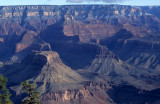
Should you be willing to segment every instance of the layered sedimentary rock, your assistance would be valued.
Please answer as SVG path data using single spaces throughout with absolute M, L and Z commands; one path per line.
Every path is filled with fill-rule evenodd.
M 63 92 L 51 92 L 47 94 L 43 95 L 42 101 L 43 99 L 44 103 L 51 104 L 51 103 L 54 104 L 52 103 L 59 104 L 73 104 L 71 103 L 80 104 L 102 104 L 104 103 L 111 104 L 115 102 L 109 97 L 107 93 L 104 92 L 110 89 L 111 89 L 109 85 L 107 84 L 101 83 L 87 82 L 86 82 L 82 84 L 84 84 L 84 85 L 82 89 L 76 90 L 67 90 Z
M 58 54 L 55 52 L 47 51 L 44 51 L 40 52 L 35 52 L 26 57 L 21 63 L 17 64 L 10 65 L 3 67 L 2 71 L 4 71 L 3 73 L 9 80 L 9 82 L 11 89 L 15 91 L 14 97 L 13 98 L 17 100 L 15 102 L 19 104 L 20 100 L 18 96 L 22 94 L 23 94 L 21 85 L 19 87 L 20 82 L 27 80 L 36 85 L 37 89 L 37 90 L 41 92 L 41 100 L 46 104 L 54 104 L 52 103 L 60 104 L 62 103 L 67 104 L 65 103 L 70 104 L 74 103 L 79 104 L 80 103 L 86 104 L 90 103 L 95 104 L 100 103 L 98 104 L 108 103 L 110 104 L 115 102 L 109 97 L 109 95 L 105 92 L 110 89 L 111 89 L 110 85 L 105 81 L 101 82 L 94 82 L 90 81 L 90 79 L 84 76 L 82 76 L 63 64 L 60 59 Z M 17 72 L 15 75 L 15 71 Z
M 21 83 L 20 82 L 27 80 L 36 85 L 38 91 L 40 91 L 42 95 L 43 93 L 42 99 L 44 96 L 44 100 L 46 95 L 47 94 L 53 92 L 57 93 L 60 92 L 64 92 L 68 90 L 77 90 L 83 88 L 83 82 L 88 81 L 89 81 L 87 78 L 83 77 L 77 73 L 72 70 L 61 62 L 61 60 L 56 52 L 48 51 L 44 51 L 40 52 L 34 52 L 25 58 L 21 63 L 17 64 L 8 65 L 2 68 L 1 71 L 3 71 L 3 73 L 9 80 L 10 85 L 11 89 L 15 91 L 16 92 L 15 98 L 16 99 L 17 99 L 16 96 L 22 94 L 22 90 L 21 87 L 17 86 Z M 57 100 L 53 98 L 52 100 L 55 101 Z M 17 74 L 14 73 L 16 72 Z M 20 102 L 15 102 L 18 103 Z
M 128 63 L 132 65 L 141 66 L 146 68 L 159 69 L 159 61 L 158 59 L 160 50 L 159 49 L 160 46 L 159 41 L 159 37 L 157 36 L 151 36 L 144 38 L 133 38 L 133 34 L 131 32 L 124 30 L 120 30 L 115 36 L 101 40 L 101 43 L 106 45 L 109 49 L 120 57 L 123 61 L 127 61 Z
M 159 67 L 160 61 L 159 57 L 160 38 L 159 40 L 160 28 L 160 23 L 159 14 L 155 11 L 159 11 L 158 7 L 137 7 L 113 5 L 84 5 L 76 6 L 8 6 L 0 7 L 0 61 L 2 61 L 0 72 L 9 79 L 9 87 L 14 91 L 13 95 L 22 97 L 13 98 L 16 103 L 20 102 L 18 98 L 23 98 L 21 90 L 19 86 L 20 82 L 28 80 L 36 85 L 37 90 L 41 92 L 41 99 L 46 104 L 50 104 L 54 103 L 61 104 L 89 104 L 122 103 L 126 104 L 131 103 L 159 103 L 159 91 L 160 85 L 159 81 L 160 77 Z M 123 93 L 125 97 L 119 97 Z M 129 100 L 124 100 L 127 96 Z
M 13 83 L 17 83 L 21 82 L 25 80 L 30 80 L 30 81 L 35 83 L 38 84 L 39 88 L 38 89 L 42 92 L 40 93 L 45 93 L 51 90 L 53 91 L 64 90 L 68 89 L 68 88 L 72 89 L 73 88 L 71 87 L 76 88 L 76 83 L 78 87 L 78 85 L 80 82 L 85 81 L 85 78 L 84 78 L 72 70 L 61 62 L 61 60 L 56 52 L 48 51 L 44 51 L 40 52 L 34 52 L 25 58 L 21 63 L 17 64 L 10 65 L 5 67 L 4 71 L 5 75 L 8 76 L 9 80 Z M 19 76 L 15 77 L 16 74 L 13 73 L 16 71 L 18 75 L 19 72 Z M 10 68 L 14 68 L 7 71 L 5 71 L 6 70 L 8 70 L 5 68 Z M 28 75 L 25 73 L 29 72 Z M 75 86 L 72 86 L 72 84 L 75 85 Z M 18 66 L 19 65 L 21 66 Z
M 133 34 L 133 38 L 138 37 L 144 38 L 148 38 L 148 40 L 150 36 L 158 36 L 160 28 L 159 24 L 160 22 L 158 17 L 156 12 L 156 14 L 152 12 L 151 8 L 147 7 L 141 8 L 143 7 L 122 6 L 112 5 L 95 5 L 91 6 L 89 5 L 87 6 L 11 6 L 1 7 L 0 14 L 1 21 L 0 30 L 0 43 L 1 47 L 2 47 L 0 51 L 1 55 L 0 59 L 4 62 L 17 52 L 24 50 L 30 46 L 32 42 L 33 38 L 39 38 L 43 41 L 47 42 L 53 47 L 55 41 L 76 41 L 88 43 L 99 43 L 98 41 L 102 39 L 114 36 L 118 33 L 123 29 L 125 29 Z

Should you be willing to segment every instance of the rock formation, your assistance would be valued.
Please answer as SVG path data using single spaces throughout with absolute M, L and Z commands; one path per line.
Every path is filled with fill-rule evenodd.
M 20 82 L 27 80 L 36 85 L 37 90 L 41 92 L 41 100 L 46 104 L 111 104 L 119 103 L 117 104 L 128 104 L 132 103 L 137 104 L 153 103 L 158 104 L 160 99 L 159 94 L 160 82 L 159 84 L 160 74 L 160 54 L 159 56 L 160 48 L 160 24 L 159 7 L 140 7 L 117 5 L 86 5 L 68 6 L 70 5 L 62 6 L 38 6 L 6 6 L 0 7 L 0 73 L 7 77 L 9 81 L 8 85 L 13 92 L 13 99 L 16 104 L 19 104 L 21 99 L 24 98 L 21 88 Z

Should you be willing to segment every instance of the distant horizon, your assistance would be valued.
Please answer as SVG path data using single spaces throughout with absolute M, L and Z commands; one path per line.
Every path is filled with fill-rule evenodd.
M 18 6 L 33 5 L 121 5 L 136 6 L 160 6 L 160 0 L 140 0 L 142 1 L 138 0 L 112 0 L 114 1 L 108 0 L 98 0 L 101 2 L 97 2 L 97 0 L 60 0 L 62 1 L 58 0 L 22 0 L 24 1 L 16 0 L 0 0 L 0 6 Z
M 23 4 L 21 5 L 0 5 L 0 7 L 5 6 L 80 6 L 89 5 L 87 6 L 92 5 L 114 5 L 127 6 L 141 6 L 139 7 L 143 6 L 142 7 L 148 6 L 149 7 L 160 6 L 160 5 L 132 5 L 118 4 L 65 4 L 61 5 L 49 4 L 33 4 L 31 5 Z

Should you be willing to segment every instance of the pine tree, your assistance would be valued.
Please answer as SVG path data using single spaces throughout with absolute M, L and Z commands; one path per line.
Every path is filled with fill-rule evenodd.
M 2 77 L 4 76 L 0 74 L 0 104 L 13 104 L 13 103 L 10 99 L 11 94 L 10 94 L 8 89 L 6 88 L 6 84 L 8 80 L 6 77 Z
M 23 87 L 23 91 L 29 95 L 22 100 L 22 104 L 42 104 L 40 100 L 40 93 L 36 91 L 36 89 L 34 85 L 29 83 L 30 82 L 26 81 L 21 83 Z

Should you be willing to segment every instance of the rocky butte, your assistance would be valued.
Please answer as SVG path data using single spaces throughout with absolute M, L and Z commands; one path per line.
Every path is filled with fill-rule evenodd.
M 36 85 L 37 90 L 41 93 L 41 100 L 46 104 L 160 104 L 160 23 L 160 7 L 144 7 L 115 5 L 79 5 L 73 6 L 67 5 L 65 6 L 0 6 L 0 73 L 7 77 L 9 81 L 8 86 L 12 92 L 12 98 L 15 104 L 21 104 L 20 100 L 24 98 L 20 83 L 23 81 L 29 81 Z

